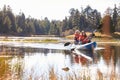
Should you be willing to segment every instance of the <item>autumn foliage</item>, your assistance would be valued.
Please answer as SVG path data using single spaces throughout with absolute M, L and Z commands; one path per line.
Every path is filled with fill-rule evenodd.
M 103 23 L 102 32 L 104 34 L 110 35 L 110 23 L 111 19 L 110 15 L 105 15 L 103 19 Z

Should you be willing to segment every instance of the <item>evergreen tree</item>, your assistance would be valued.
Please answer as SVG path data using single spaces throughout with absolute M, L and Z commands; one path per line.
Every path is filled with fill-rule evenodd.
M 111 32 L 115 32 L 115 28 L 117 32 L 117 20 L 118 16 L 116 4 L 113 10 L 113 21 L 112 19 L 113 23 L 113 26 L 111 28 Z
M 74 16 L 73 23 L 75 29 L 79 29 L 80 31 L 80 14 L 78 10 L 79 9 L 77 9 Z
M 11 21 L 11 33 L 14 34 L 17 32 L 16 26 L 16 22 L 14 14 L 13 14 L 11 9 L 9 5 L 7 9 L 7 14 L 9 17 Z
M 55 23 L 56 22 L 52 21 L 50 27 L 49 33 L 50 35 L 54 35 L 55 33 L 55 27 L 54 29 L 55 25 L 54 27 Z
M 48 34 L 49 32 L 50 26 L 50 22 L 47 17 L 44 19 L 44 23 L 45 33 L 43 34 Z
M 9 34 L 10 33 L 11 25 L 11 21 L 8 16 L 6 16 L 3 22 L 4 28 L 3 26 L 2 32 L 5 34 Z
M 62 32 L 64 32 L 64 31 L 69 29 L 67 21 L 67 18 L 65 18 L 62 23 Z
M 35 34 L 41 35 L 46 34 L 57 35 L 61 35 L 63 33 L 71 33 L 69 34 L 73 33 L 74 30 L 77 29 L 81 30 L 90 31 L 94 30 L 97 26 L 98 25 L 100 24 L 101 17 L 100 13 L 96 10 L 93 9 L 89 6 L 88 6 L 80 12 L 78 9 L 71 8 L 69 11 L 70 15 L 69 17 L 64 17 L 66 18 L 62 21 L 56 20 L 54 20 L 50 22 L 46 16 L 46 18 L 42 20 L 36 19 L 30 17 L 26 18 L 24 13 L 20 12 L 20 14 L 15 16 L 12 12 L 12 10 L 10 6 L 6 6 L 5 4 L 3 8 L 1 12 L 0 10 L 0 32 L 1 34 L 18 35 L 18 34 L 22 36 L 25 36 Z M 118 17 L 120 16 L 117 16 L 117 21 L 118 19 L 117 25 L 119 25 L 119 19 Z M 114 21 L 115 23 L 115 19 L 114 17 Z M 115 18 L 115 15 L 114 16 Z

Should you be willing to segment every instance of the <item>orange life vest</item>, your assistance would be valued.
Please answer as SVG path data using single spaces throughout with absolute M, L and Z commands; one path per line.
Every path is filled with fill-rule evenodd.
M 82 41 L 88 36 L 85 35 L 80 35 L 79 40 Z

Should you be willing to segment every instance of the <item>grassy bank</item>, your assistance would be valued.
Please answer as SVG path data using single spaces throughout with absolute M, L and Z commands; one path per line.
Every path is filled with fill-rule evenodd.
M 43 37 L 0 37 L 0 42 L 21 42 L 30 43 L 28 42 L 33 43 L 49 43 L 47 42 L 51 43 L 55 43 L 60 41 L 59 40 L 58 38 L 51 38 L 45 37 L 47 38 Z
M 98 32 L 97 33 L 96 31 L 95 36 L 92 40 L 92 41 L 101 42 L 119 42 L 120 38 L 120 33 L 115 33 L 111 35 L 102 34 Z M 68 39 L 73 40 L 74 39 L 74 35 L 70 35 L 65 37 Z M 91 33 L 87 32 L 87 36 L 88 35 Z

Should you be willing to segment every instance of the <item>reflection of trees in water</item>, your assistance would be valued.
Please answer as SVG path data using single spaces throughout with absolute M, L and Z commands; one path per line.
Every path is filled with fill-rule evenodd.
M 120 67 L 119 69 L 120 65 L 120 46 L 114 46 L 115 51 L 114 60 L 115 61 L 114 64 L 115 65 L 118 67 L 118 76 L 120 76 Z
M 20 48 L 17 48 L 11 47 L 3 45 L 1 46 L 0 47 L 1 51 L 0 49 L 0 55 L 23 55 L 23 53 L 18 49 Z
M 115 60 L 116 62 L 120 61 L 120 46 L 114 46 L 115 54 Z
M 107 65 L 108 63 L 108 66 L 112 59 L 114 61 L 114 65 L 116 65 L 116 63 L 120 58 L 120 53 L 119 55 L 120 51 L 119 53 L 120 49 L 120 46 L 115 46 L 105 45 L 105 49 L 102 55 L 103 55 L 103 58 Z
M 118 70 L 119 74 L 117 73 L 116 68 L 116 63 L 119 67 L 120 65 L 120 53 L 119 55 L 120 46 L 118 47 L 119 46 L 115 46 L 105 45 L 104 48 L 105 46 L 105 50 L 96 51 L 96 53 L 94 53 L 93 58 L 94 60 L 93 61 L 95 62 L 91 63 L 91 64 L 91 65 L 95 63 L 95 64 L 99 64 L 99 61 L 101 61 L 101 56 L 103 59 L 103 60 L 105 63 L 102 67 L 106 69 L 101 69 L 97 68 L 97 72 L 96 72 L 98 80 L 108 79 L 112 80 L 116 80 L 119 79 L 120 73 L 120 69 L 118 66 L 119 72 Z M 81 56 L 75 55 L 71 58 L 73 58 L 72 61 L 73 59 L 73 63 L 82 64 L 80 65 L 90 64 L 89 62 L 88 64 L 86 59 L 85 61 L 85 59 L 80 57 Z M 71 53 L 69 52 L 69 51 L 65 53 L 67 54 Z M 106 70 L 107 71 L 102 71 L 102 70 Z
M 0 80 L 7 74 L 10 75 L 9 71 L 9 67 L 7 61 L 9 58 L 0 57 Z
M 1 46 L 0 47 L 0 55 L 26 55 L 24 54 L 30 55 L 34 53 L 45 53 L 43 54 L 52 53 L 63 53 L 63 50 L 47 49 L 43 48 L 37 48 L 23 47 L 12 47 L 3 45 Z
M 98 67 L 98 71 L 97 69 L 96 73 L 99 79 L 97 80 L 101 80 L 106 79 L 106 75 L 112 80 L 117 80 L 118 76 L 117 78 L 116 68 L 116 64 L 118 64 L 120 67 L 120 55 L 119 53 L 120 47 L 118 47 L 106 45 L 105 48 L 107 49 L 99 51 L 92 56 L 96 58 L 96 62 L 99 62 L 95 64 L 98 65 L 101 58 L 102 56 L 103 58 L 106 64 L 104 65 L 102 67 L 106 66 L 107 63 L 107 67 L 108 66 L 107 68 L 109 68 L 108 70 L 111 70 L 109 71 L 108 72 L 109 72 L 109 76 L 108 74 L 104 74 Z M 94 63 L 87 63 L 86 60 L 87 59 L 82 58 L 80 59 L 79 57 L 72 54 L 71 53 L 70 51 L 55 50 L 47 49 L 30 48 L 19 48 L 4 46 L 4 49 L 2 45 L 2 47 L 0 47 L 0 55 L 2 52 L 6 52 L 10 54 L 9 51 L 10 53 L 9 49 L 10 50 L 12 51 L 10 52 L 15 52 L 17 54 L 24 54 L 22 55 L 26 54 L 30 55 L 34 53 L 46 53 L 44 54 L 50 53 L 57 54 L 55 53 L 60 53 L 64 54 L 68 59 L 69 56 L 71 64 L 74 65 L 75 58 L 76 56 L 76 60 L 80 60 L 80 64 L 83 65 L 87 65 L 86 64 L 89 66 L 88 64 L 92 65 L 93 64 L 94 66 Z M 4 58 L 0 57 L 0 79 L 5 80 L 9 75 L 9 79 L 11 76 L 14 76 L 14 80 L 16 76 L 17 77 L 16 80 L 17 78 L 20 79 L 20 77 L 21 77 L 23 73 L 22 70 L 23 72 L 22 68 L 24 65 L 24 63 L 22 63 L 21 62 L 22 57 L 19 56 L 15 57 L 14 55 L 14 60 L 11 56 L 11 58 Z M 13 62 L 11 61 L 15 60 L 15 63 L 13 64 L 7 63 L 9 62 Z M 90 54 L 89 50 L 87 53 L 88 54 Z M 118 68 L 119 70 L 120 73 L 120 68 Z M 79 63 L 79 62 L 77 63 L 78 65 Z M 81 64 L 81 61 L 82 63 L 84 64 Z M 82 62 L 81 60 L 83 60 Z M 22 64 L 22 66 L 20 65 Z M 106 69 L 106 73 L 107 71 Z M 91 75 L 90 73 L 89 75 Z M 12 77 L 11 79 L 13 79 Z M 89 69 L 88 70 L 89 72 Z
M 69 50 L 63 50 L 63 55 L 64 53 L 65 57 L 69 57 L 70 63 L 73 64 L 74 62 L 73 61 L 72 52 Z
M 120 51 L 120 46 L 115 46 L 105 45 L 105 47 L 104 45 L 105 49 L 102 54 L 102 56 L 107 66 L 107 72 L 106 76 L 110 78 L 110 80 L 116 80 L 118 77 L 119 76 L 117 72 L 116 71 L 116 66 L 118 63 L 117 63 L 120 58 L 119 49 Z M 118 67 L 118 69 L 119 69 L 119 68 Z M 119 65 L 120 65 L 120 64 L 119 64 Z
M 112 52 L 114 51 L 112 47 L 108 45 L 103 46 L 105 47 L 105 49 L 102 55 L 103 55 L 103 58 L 107 65 L 109 65 L 110 62 L 112 57 L 114 57 L 111 55 L 115 53 Z
M 21 75 L 22 77 L 22 70 L 21 61 L 21 57 L 15 57 L 17 58 L 13 57 L 0 57 L 0 80 L 19 80 L 20 78 Z M 15 63 L 14 61 L 15 59 Z

